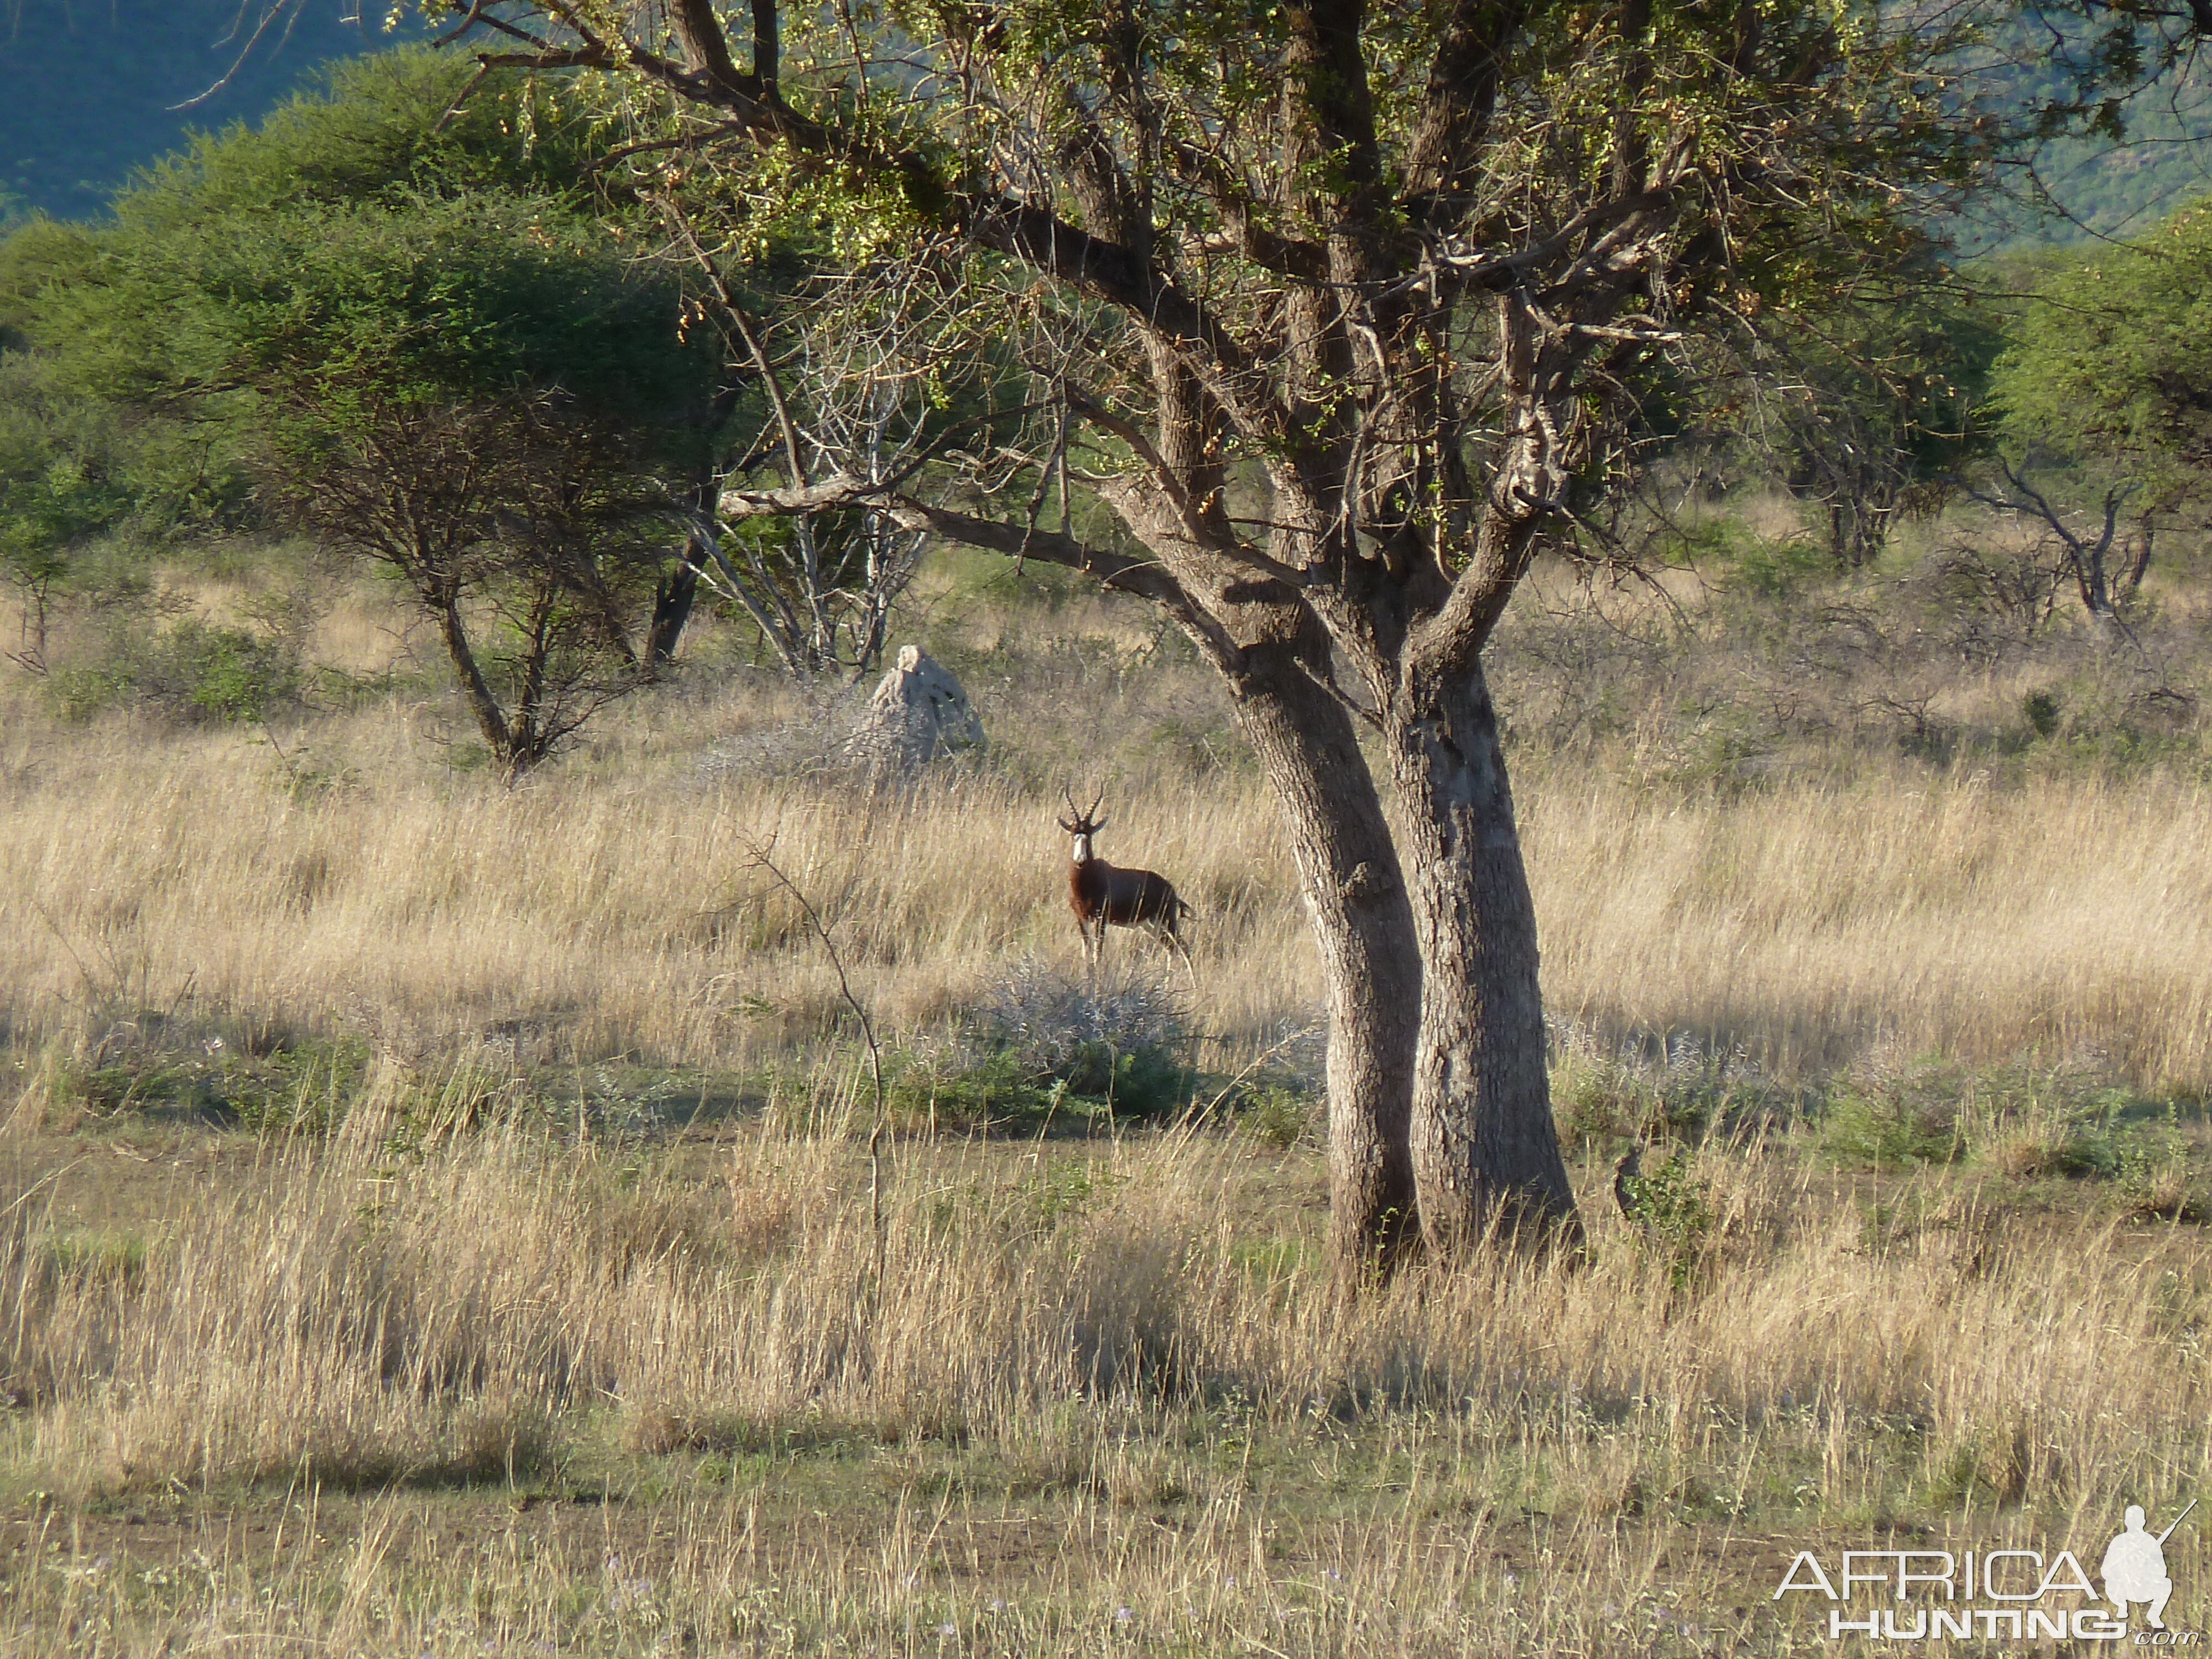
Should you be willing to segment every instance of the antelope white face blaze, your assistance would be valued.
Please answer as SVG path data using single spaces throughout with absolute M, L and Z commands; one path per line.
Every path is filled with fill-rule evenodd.
M 1079 864 L 1088 861 L 1091 856 L 1090 840 L 1089 836 L 1078 836 L 1073 841 L 1072 856 L 1073 862 Z

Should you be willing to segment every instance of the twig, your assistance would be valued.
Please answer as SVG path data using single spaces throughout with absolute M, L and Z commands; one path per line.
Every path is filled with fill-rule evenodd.
M 58 921 L 42 902 L 34 896 L 29 900 L 33 908 L 76 964 L 88 996 L 97 995 L 100 988 L 91 972 Z
M 291 759 L 283 750 L 265 719 L 257 715 L 255 720 L 266 741 L 284 768 L 293 785 L 297 787 L 302 781 L 300 773 Z
M 885 1231 L 883 1206 L 887 1171 L 883 1151 L 887 1123 L 887 1097 L 884 1084 L 880 1048 L 867 1011 L 851 987 L 844 964 L 830 933 L 803 890 L 773 861 L 773 838 L 764 846 L 739 833 L 738 838 L 747 849 L 749 867 L 762 870 L 791 896 L 824 951 L 837 978 L 841 996 L 857 1018 L 868 1054 L 876 1114 L 869 1140 L 871 1220 L 875 1246 L 875 1284 L 879 1292 L 884 1273 Z
M 252 32 L 230 65 L 215 82 L 198 94 L 168 108 L 171 112 L 196 107 L 228 87 L 244 66 L 264 33 L 281 19 L 284 26 L 278 42 L 278 51 L 289 41 L 301 10 L 301 0 L 277 0 L 265 7 L 255 22 Z M 232 29 L 221 44 L 235 38 L 238 27 L 245 22 L 246 8 L 242 4 L 233 21 Z

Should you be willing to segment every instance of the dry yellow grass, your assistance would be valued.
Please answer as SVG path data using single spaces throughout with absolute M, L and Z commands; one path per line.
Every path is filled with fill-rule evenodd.
M 971 605 L 954 635 L 1000 752 L 985 769 L 878 797 L 812 765 L 832 714 L 737 672 L 632 700 L 564 763 L 514 791 L 447 763 L 441 709 L 415 692 L 280 728 L 281 757 L 251 732 L 54 723 L 20 687 L 0 713 L 0 1025 L 19 1069 L 0 1109 L 0 1650 L 10 1653 L 730 1653 L 1404 1655 L 1786 1652 L 1812 1638 L 1768 1599 L 1792 1549 L 1871 1547 L 1916 1527 L 1954 1548 L 2100 1547 L 2126 1501 L 2166 1516 L 2210 1474 L 2212 1257 L 2193 1227 L 2139 1224 L 2099 1188 L 2042 1190 L 2087 1129 L 2060 1092 L 1966 1114 L 1978 1165 L 1905 1177 L 1839 1173 L 1802 1129 L 1696 1154 L 1707 1222 L 1639 1234 L 1611 1209 L 1601 1163 L 1577 1171 L 1593 1235 L 1583 1259 L 1489 1261 L 1347 1302 L 1322 1273 L 1316 1159 L 1214 1130 L 1035 1143 L 901 1140 L 878 1245 L 851 1053 L 821 1047 L 841 1016 L 834 975 L 754 854 L 772 854 L 830 920 L 857 991 L 895 1037 L 929 1040 L 1029 957 L 1073 965 L 1054 813 L 1063 781 L 1110 784 L 1109 855 L 1164 869 L 1200 910 L 1195 1020 L 1227 1070 L 1316 1018 L 1314 957 L 1264 785 L 1225 734 L 1218 694 L 1109 606 L 1042 616 Z M 1875 1054 L 2077 1063 L 2179 1091 L 2212 1085 L 2203 796 L 2163 776 L 2050 775 L 2014 787 L 1918 771 L 1732 794 L 1529 762 L 1520 788 L 1552 1009 L 1601 1056 L 1620 1036 L 1684 1031 L 1803 1076 Z M 291 1031 L 368 1037 L 374 1069 L 333 1136 L 265 1139 L 64 1111 L 87 1070 L 132 1048 Z M 605 1139 L 528 1109 L 530 1062 L 784 1070 L 770 1110 L 669 1140 Z M 391 616 L 358 592 L 324 617 L 316 653 L 366 673 L 392 662 Z M 2203 1529 L 2175 1535 L 2176 1623 L 2203 1617 Z M 2174 1152 L 2125 1201 L 2142 1212 L 2187 1201 L 2186 1158 Z M 208 615 L 235 614 L 247 591 L 202 584 L 189 597 Z
M 1698 1166 L 1719 1218 L 1686 1283 L 1606 1212 L 1583 1261 L 1498 1260 L 1351 1302 L 1334 1295 L 1307 1228 L 1273 1231 L 1258 1204 L 1317 1175 L 1233 1138 L 1156 1135 L 1051 1155 L 960 1145 L 909 1148 L 885 1217 L 880 1284 L 862 1165 L 850 1141 L 793 1136 L 764 1123 L 707 1150 L 611 1155 L 503 1129 L 394 1168 L 369 1136 L 271 1146 L 137 1221 L 143 1254 L 52 1222 L 89 1193 L 63 1144 L 16 1139 L 6 1154 L 15 1203 L 0 1249 L 0 1365 L 20 1401 L 0 1478 L 46 1493 L 12 1531 L 32 1545 L 0 1609 L 9 1652 L 160 1651 L 171 1640 L 272 1654 L 295 1642 L 364 1652 L 651 1652 L 672 1638 L 708 1651 L 1488 1653 L 1770 1651 L 1810 1631 L 1769 1597 L 1795 1547 L 1871 1547 L 1902 1518 L 1936 1515 L 1953 1549 L 2057 1538 L 2094 1550 L 2127 1501 L 2166 1514 L 2212 1473 L 2212 1383 L 2201 1348 L 2212 1257 L 2196 1234 L 2067 1214 L 2008 1224 L 1949 1176 L 1883 1188 L 1881 1217 L 1786 1145 L 1710 1152 Z M 2180 1621 L 2202 1609 L 2200 1528 L 2173 1542 Z
M 18 1042 L 97 1042 L 103 1024 L 172 1007 L 294 1030 L 359 1030 L 411 1054 L 525 1030 L 563 1057 L 744 1067 L 816 1036 L 837 1012 L 833 976 L 750 856 L 764 846 L 834 921 L 858 988 L 892 1029 L 927 1030 L 975 1000 L 1023 954 L 1073 964 L 1052 774 L 1010 769 L 886 799 L 794 772 L 702 773 L 701 758 L 793 714 L 758 691 L 632 704 L 578 760 L 518 790 L 443 771 L 403 704 L 283 734 L 351 781 L 303 793 L 250 733 L 152 733 L 125 723 L 60 731 L 18 714 L 0 744 L 0 1012 Z M 2141 1084 L 2196 1091 L 2212 1084 L 2212 808 L 2201 788 L 2154 778 L 2057 777 L 2001 789 L 1980 776 L 1778 785 L 1750 796 L 1657 789 L 1553 769 L 1523 781 L 1522 805 L 1553 1013 L 1607 1030 L 1686 1030 L 1746 1049 L 1782 1071 L 1838 1065 L 1878 1046 L 1987 1062 L 2031 1051 L 2051 1062 L 2094 1050 Z M 1198 908 L 1199 1023 L 1245 1055 L 1317 1008 L 1316 968 L 1264 783 L 1247 768 L 1137 763 L 1115 780 L 1109 854 L 1166 870 Z
M 1808 783 L 1737 798 L 1636 792 L 1614 782 L 1559 780 L 1525 793 L 1523 811 L 1553 1012 L 1610 1028 L 1683 1029 L 1742 1044 L 1785 1069 L 1841 1063 L 1876 1046 L 1987 1063 L 2031 1052 L 2050 1064 L 2095 1054 L 2142 1084 L 2198 1091 L 2212 1083 L 2212 806 L 2203 787 L 2157 779 L 2045 778 L 2008 790 L 1972 776 L 1838 787 Z
M 230 732 L 168 739 L 143 750 L 120 730 L 84 746 L 52 744 L 17 762 L 29 775 L 0 803 L 0 881 L 15 896 L 0 914 L 0 949 L 15 966 L 0 996 L 18 1033 L 66 1032 L 126 1006 L 166 1008 L 176 1002 L 303 1030 L 358 1027 L 417 1048 L 520 1025 L 561 1033 L 562 1047 L 586 1060 L 628 1053 L 652 1062 L 742 1065 L 817 1030 L 836 1009 L 835 977 L 751 854 L 765 848 L 831 921 L 861 990 L 892 1025 L 930 1024 L 1021 953 L 1076 960 L 1050 797 L 984 777 L 888 799 L 800 779 L 700 780 L 691 768 L 731 709 L 712 703 L 690 714 L 695 749 L 658 765 L 555 773 L 514 792 L 481 779 L 430 776 L 400 757 L 401 777 L 295 799 L 268 750 Z M 1280 871 L 1253 872 L 1246 861 L 1268 842 L 1264 801 L 1252 787 L 1166 798 L 1138 782 L 1116 791 L 1127 845 L 1169 848 L 1178 883 L 1206 919 L 1198 945 L 1212 1020 L 1243 1032 L 1308 1010 L 1315 995 L 1296 904 L 1282 902 Z M 371 716 L 364 742 L 405 745 L 402 714 Z M 641 750 L 670 742 L 640 717 L 629 730 Z M 366 776 L 378 763 L 349 747 L 347 763 Z

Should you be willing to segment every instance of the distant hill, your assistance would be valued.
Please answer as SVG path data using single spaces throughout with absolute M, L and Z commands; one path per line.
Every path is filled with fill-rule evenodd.
M 421 38 L 419 21 L 392 34 L 383 30 L 385 0 L 295 0 L 255 38 L 269 0 L 12 0 L 0 7 L 0 195 L 5 206 L 74 219 L 96 216 L 134 170 L 179 147 L 188 133 L 255 119 L 313 79 L 319 65 L 380 48 L 398 38 Z
M 2195 74 L 2175 87 L 2158 88 L 2135 100 L 2127 112 L 2129 143 L 2118 149 L 2075 141 L 2055 146 L 2043 169 L 2044 179 L 2076 223 L 2052 228 L 2045 240 L 2062 242 L 2092 234 L 2124 240 L 2138 237 L 2180 209 L 2212 194 L 2212 73 L 2200 64 Z

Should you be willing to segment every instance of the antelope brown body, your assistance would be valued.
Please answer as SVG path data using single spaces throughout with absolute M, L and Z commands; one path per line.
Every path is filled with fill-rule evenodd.
M 1179 935 L 1179 919 L 1191 911 L 1168 880 L 1151 870 L 1116 868 L 1096 854 L 1095 837 L 1106 821 L 1096 818 L 1099 800 L 1087 811 L 1078 810 L 1069 797 L 1070 818 L 1059 820 L 1060 827 L 1074 837 L 1069 874 L 1070 899 L 1089 957 L 1095 963 L 1102 957 L 1105 930 L 1109 926 L 1143 928 L 1189 967 L 1189 955 Z

